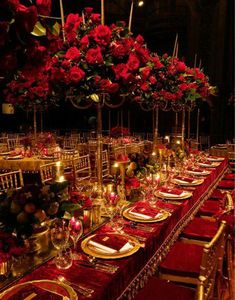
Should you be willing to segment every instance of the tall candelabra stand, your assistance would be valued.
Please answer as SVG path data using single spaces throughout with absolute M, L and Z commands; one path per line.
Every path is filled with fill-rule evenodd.
M 68 94 L 67 98 L 72 104 L 75 108 L 85 110 L 83 109 L 88 109 L 90 107 L 94 104 L 96 105 L 97 119 L 97 145 L 96 149 L 97 169 L 97 196 L 95 200 L 94 201 L 94 205 L 104 205 L 103 189 L 102 166 L 102 151 L 103 147 L 102 134 L 102 110 L 103 106 L 106 106 L 110 108 L 117 108 L 121 106 L 124 102 L 126 98 L 126 95 L 121 95 L 117 102 L 118 103 L 111 103 L 108 99 L 109 95 L 104 93 L 97 95 L 98 101 L 97 103 L 93 102 L 88 98 L 87 100 L 83 101 L 78 104 L 76 101 L 76 97 L 72 96 L 77 94 L 75 90 L 71 90 L 69 96 Z

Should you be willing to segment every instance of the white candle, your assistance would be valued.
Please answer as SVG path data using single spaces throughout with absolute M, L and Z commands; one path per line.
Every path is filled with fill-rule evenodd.
M 131 3 L 130 13 L 129 18 L 129 25 L 128 26 L 129 32 L 131 32 L 131 28 L 132 20 L 133 12 L 134 0 L 132 0 Z

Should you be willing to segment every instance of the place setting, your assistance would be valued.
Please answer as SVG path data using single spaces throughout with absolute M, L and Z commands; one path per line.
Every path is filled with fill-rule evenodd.
M 220 162 L 205 160 L 204 161 L 200 161 L 196 164 L 199 166 L 205 168 L 215 168 L 219 166 L 220 164 Z
M 109 232 L 105 233 L 100 233 L 94 234 L 88 237 L 82 241 L 81 246 L 82 250 L 87 254 L 97 258 L 110 259 L 114 259 L 126 257 L 131 255 L 138 251 L 141 245 L 137 239 L 131 236 L 114 232 Z
M 195 177 L 177 175 L 173 177 L 172 182 L 173 183 L 177 185 L 189 187 L 193 186 L 197 186 L 203 183 L 204 181 L 204 179 L 195 178 Z
M 175 187 L 169 187 L 163 186 L 156 190 L 155 195 L 156 197 L 165 199 L 170 200 L 184 200 L 189 198 L 192 196 L 192 192 L 188 191 Z
M 162 221 L 166 219 L 170 216 L 170 212 L 169 212 L 164 209 L 160 209 L 154 206 L 151 206 L 147 201 L 143 201 L 138 203 L 134 206 L 126 208 L 123 212 L 123 216 L 127 219 L 132 221 L 146 223 L 151 223 L 158 222 Z
M 211 172 L 211 171 L 198 167 L 194 166 L 190 166 L 188 167 L 187 167 L 185 171 L 186 173 L 198 176 L 206 176 L 210 174 Z
M 77 294 L 73 288 L 69 285 L 59 281 L 51 280 L 35 280 L 31 281 L 27 281 L 27 282 L 15 285 L 0 294 L 1 300 L 17 300 L 21 299 L 24 300 L 38 299 L 69 300 L 77 300 L 78 298 Z

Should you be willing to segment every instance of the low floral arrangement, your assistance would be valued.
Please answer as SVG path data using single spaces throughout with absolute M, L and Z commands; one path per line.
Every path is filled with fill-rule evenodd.
M 118 126 L 112 128 L 110 133 L 112 137 L 118 137 L 123 136 L 130 135 L 130 133 L 129 129 L 124 127 Z
M 41 187 L 37 185 L 26 185 L 21 190 L 13 191 L 9 191 L 1 195 L 0 200 L 0 211 L 1 229 L 6 232 L 15 233 L 18 238 L 26 238 L 32 235 L 32 234 L 36 228 L 41 226 L 42 223 L 56 217 L 63 217 L 66 212 L 72 214 L 74 210 L 78 208 L 78 205 L 68 200 L 68 193 L 66 192 L 67 186 L 67 182 L 62 183 L 54 183 L 54 184 Z
M 18 240 L 12 234 L 0 231 L 0 263 L 8 261 L 12 256 L 16 257 L 26 253 L 26 249 L 22 243 Z
M 81 193 L 77 191 L 73 191 L 72 193 L 71 191 L 70 199 L 72 202 L 80 206 L 82 210 L 83 209 L 91 209 L 92 207 L 92 201 L 90 197 L 83 193 Z

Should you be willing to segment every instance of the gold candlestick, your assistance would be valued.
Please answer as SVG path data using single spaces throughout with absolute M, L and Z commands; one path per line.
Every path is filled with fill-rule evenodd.
M 153 151 L 154 153 L 156 151 L 156 147 L 158 143 L 158 134 L 159 118 L 159 109 L 157 106 L 153 111 Z
M 134 0 L 132 0 L 131 3 L 130 13 L 129 18 L 129 22 L 128 27 L 130 33 L 131 31 L 132 18 L 133 14 Z
M 125 173 L 126 165 L 131 161 L 127 160 L 129 161 L 119 161 L 118 163 L 120 170 L 121 181 L 120 192 L 119 197 L 120 195 L 120 201 L 126 201 L 125 188 Z
M 184 149 L 184 144 L 185 130 L 185 109 L 183 106 L 182 115 L 182 128 L 181 139 L 182 149 Z

